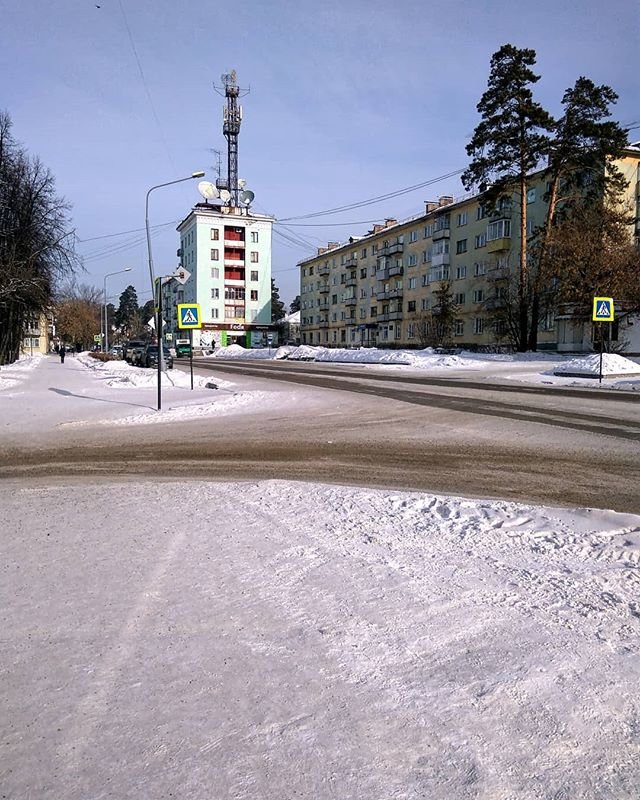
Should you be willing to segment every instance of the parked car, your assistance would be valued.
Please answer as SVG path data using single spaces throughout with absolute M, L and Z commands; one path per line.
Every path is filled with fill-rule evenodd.
M 132 340 L 123 345 L 123 357 L 126 362 L 132 365 L 137 365 L 140 355 L 145 347 L 146 343 L 141 340 Z
M 121 359 L 123 356 L 123 349 L 122 345 L 114 345 L 110 350 L 110 354 L 116 358 Z
M 158 344 L 148 344 L 142 351 L 138 360 L 138 365 L 143 367 L 152 368 L 150 367 L 156 368 L 158 359 Z M 166 345 L 163 349 L 163 357 L 167 369 L 172 369 L 174 364 L 172 355 Z

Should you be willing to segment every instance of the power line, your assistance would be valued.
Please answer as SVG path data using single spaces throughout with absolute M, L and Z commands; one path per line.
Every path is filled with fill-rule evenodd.
M 128 35 L 130 43 L 135 59 L 143 86 L 154 118 L 157 126 L 160 137 L 167 154 L 172 169 L 176 169 L 166 140 L 162 128 L 146 79 L 136 47 L 130 27 L 128 23 L 122 0 L 119 0 L 119 5 Z
M 145 232 L 147 228 L 143 227 L 142 228 L 132 229 L 124 231 L 82 239 L 76 235 L 76 240 L 82 243 L 103 239 L 116 237 L 133 233 Z M 151 226 L 151 230 L 167 227 L 167 226 L 177 224 L 180 220 L 176 220 Z
M 325 210 L 292 217 L 280 218 L 278 222 L 286 222 L 297 220 L 307 219 L 350 210 L 374 204 L 379 202 L 406 194 L 453 177 L 462 173 L 464 169 L 460 169 L 420 183 L 376 197 L 350 204 Z

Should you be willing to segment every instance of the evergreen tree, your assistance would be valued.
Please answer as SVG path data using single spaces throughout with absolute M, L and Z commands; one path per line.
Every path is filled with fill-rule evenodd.
M 275 280 L 272 276 L 271 281 L 271 322 L 274 323 L 281 319 L 285 314 L 285 305 L 280 299 L 279 294 L 279 290 L 275 282 Z
M 115 314 L 115 323 L 122 333 L 128 336 L 131 335 L 139 309 L 136 290 L 131 284 L 120 295 L 118 308 Z
M 572 88 L 566 90 L 562 99 L 563 113 L 556 123 L 550 145 L 547 175 L 548 189 L 546 199 L 548 204 L 544 225 L 535 235 L 533 243 L 535 270 L 533 278 L 531 320 L 528 345 L 530 350 L 536 350 L 541 305 L 547 300 L 557 299 L 557 293 L 549 291 L 559 278 L 556 261 L 551 256 L 550 247 L 552 239 L 558 246 L 558 232 L 553 227 L 577 213 L 582 215 L 586 207 L 594 204 L 599 207 L 603 204 L 608 208 L 607 215 L 610 224 L 627 182 L 622 174 L 610 160 L 619 157 L 627 142 L 627 132 L 617 123 L 608 119 L 611 115 L 610 107 L 617 101 L 617 94 L 607 85 L 598 86 L 586 77 L 579 77 Z M 617 224 L 607 226 L 610 234 L 614 229 L 620 231 L 623 237 L 620 246 L 626 247 L 628 240 L 623 209 Z M 580 226 L 580 220 L 576 219 L 571 231 Z
M 533 98 L 531 87 L 540 79 L 532 70 L 537 59 L 533 49 L 519 49 L 510 44 L 505 44 L 492 56 L 487 89 L 476 106 L 481 118 L 466 149 L 471 160 L 461 179 L 467 191 L 475 187 L 485 192 L 484 203 L 490 212 L 498 206 L 499 201 L 512 195 L 514 184 L 519 198 L 519 226 L 518 333 L 517 348 L 523 352 L 527 347 L 529 282 L 527 252 L 527 175 L 539 166 L 542 159 L 549 149 L 549 135 L 553 128 L 553 118 Z
M 300 311 L 301 306 L 300 295 L 297 295 L 291 303 L 290 306 L 290 313 L 292 314 L 297 312 Z

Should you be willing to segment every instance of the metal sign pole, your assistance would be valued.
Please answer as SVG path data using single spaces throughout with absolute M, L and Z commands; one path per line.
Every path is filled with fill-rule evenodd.
M 157 367 L 157 410 L 160 411 L 162 406 L 162 394 L 161 390 L 162 370 L 162 349 L 163 345 L 162 340 L 162 297 L 161 280 L 157 277 L 156 282 L 158 296 L 157 301 L 156 336 L 158 344 Z
M 193 330 L 189 328 L 189 334 L 190 356 L 190 379 L 191 391 L 194 387 L 193 382 Z
M 601 321 L 599 331 L 600 329 L 600 348 L 599 371 L 599 385 L 601 385 L 602 381 L 603 352 L 603 344 L 604 338 L 602 325 L 604 324 Z

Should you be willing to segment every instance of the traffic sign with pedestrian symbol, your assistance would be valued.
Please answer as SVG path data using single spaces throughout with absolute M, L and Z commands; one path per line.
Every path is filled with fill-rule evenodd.
M 195 329 L 201 327 L 201 317 L 199 304 L 178 304 L 178 328 L 183 329 Z
M 609 297 L 593 297 L 593 315 L 592 317 L 593 321 L 608 321 L 610 322 L 614 320 L 614 309 L 613 298 Z

